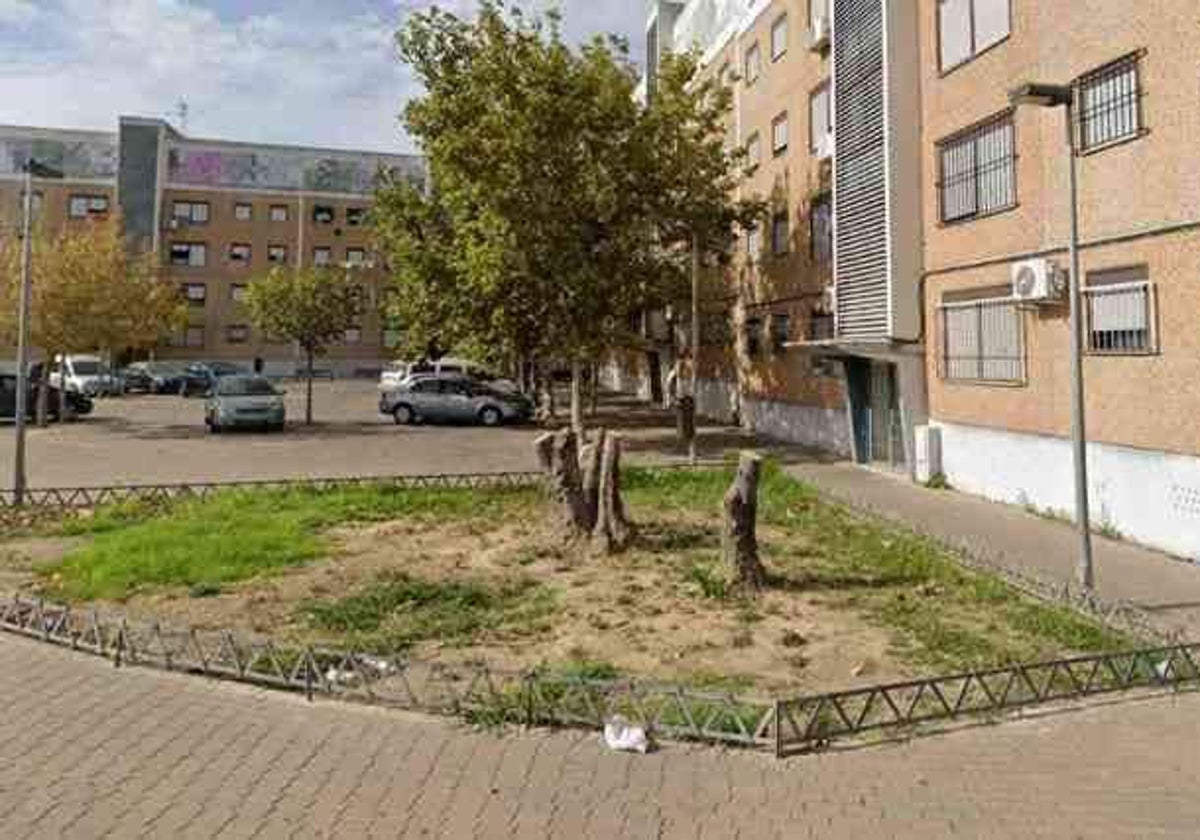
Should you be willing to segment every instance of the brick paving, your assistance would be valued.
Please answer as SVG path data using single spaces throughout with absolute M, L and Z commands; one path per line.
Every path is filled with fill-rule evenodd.
M 1017 507 L 958 492 L 930 490 L 900 478 L 847 464 L 812 461 L 787 466 L 788 473 L 817 487 L 825 495 L 859 509 L 894 520 L 981 559 L 1056 583 L 1074 583 L 1074 564 L 1077 553 L 1077 532 L 1069 524 L 1033 515 Z M 1188 640 L 1200 639 L 1200 567 L 1144 547 L 1095 535 L 1093 548 L 1097 595 L 1109 602 L 1130 602 L 1144 610 L 1158 629 L 1179 634 Z
M 593 733 L 478 733 L 444 720 L 336 703 L 307 704 L 302 698 L 226 683 L 135 668 L 117 670 L 105 661 L 4 634 L 0 646 L 0 838 L 137 838 L 603 838 L 1099 838 L 1194 837 L 1200 820 L 1200 750 L 1200 694 L 1106 705 L 895 744 L 778 761 L 764 755 L 671 745 L 648 757 L 606 753 Z

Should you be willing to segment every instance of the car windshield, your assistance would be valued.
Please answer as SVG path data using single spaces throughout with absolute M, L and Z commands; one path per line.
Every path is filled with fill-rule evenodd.
M 87 376 L 98 375 L 103 372 L 103 367 L 99 362 L 91 360 L 72 360 L 71 367 L 75 375 Z
M 223 379 L 218 383 L 217 392 L 219 396 L 270 396 L 278 394 L 270 381 L 264 378 L 248 377 L 232 377 Z

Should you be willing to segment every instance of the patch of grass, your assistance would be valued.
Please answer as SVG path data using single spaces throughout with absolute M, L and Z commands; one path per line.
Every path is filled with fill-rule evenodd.
M 726 578 L 718 572 L 714 571 L 708 564 L 694 563 L 685 569 L 683 577 L 685 583 L 695 590 L 702 598 L 720 601 L 726 600 L 729 594 L 729 587 Z
M 203 598 L 214 597 L 220 595 L 222 591 L 221 586 L 217 584 L 204 582 L 206 583 L 198 583 L 191 586 L 188 593 L 190 598 Z
M 950 484 L 945 474 L 941 472 L 932 475 L 928 480 L 924 482 L 924 486 L 929 489 L 944 490 L 952 489 Z
M 277 491 L 233 490 L 202 499 L 176 500 L 157 507 L 138 502 L 102 507 L 91 518 L 73 521 L 74 532 L 94 535 L 90 544 L 71 553 L 60 562 L 41 567 L 53 594 L 73 600 L 122 599 L 151 588 L 205 584 L 221 585 L 276 572 L 284 568 L 317 559 L 328 550 L 320 531 L 345 522 L 375 522 L 404 517 L 418 521 L 445 520 L 494 523 L 537 501 L 536 491 L 500 489 L 478 492 L 467 490 L 398 490 L 377 485 L 326 491 L 301 489 Z
M 363 646 L 385 650 L 406 649 L 421 641 L 434 640 L 448 644 L 466 644 L 487 632 L 501 631 L 522 634 L 554 610 L 553 592 L 528 579 L 519 579 L 496 584 L 475 580 L 444 582 L 428 581 L 402 573 L 390 573 L 381 576 L 354 594 L 332 601 L 310 601 L 300 607 L 299 613 L 312 627 L 345 637 Z

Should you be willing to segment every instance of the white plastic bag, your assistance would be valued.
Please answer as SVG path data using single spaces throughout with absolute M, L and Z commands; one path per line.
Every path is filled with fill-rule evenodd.
M 649 749 L 649 741 L 645 728 L 632 725 L 623 716 L 615 715 L 607 720 L 604 729 L 604 740 L 606 745 L 614 751 L 635 752 L 641 754 L 647 753 Z

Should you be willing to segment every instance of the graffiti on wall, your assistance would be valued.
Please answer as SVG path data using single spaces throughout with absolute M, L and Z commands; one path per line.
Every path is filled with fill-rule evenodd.
M 410 156 L 362 155 L 340 155 L 302 150 L 266 149 L 235 149 L 173 143 L 168 152 L 168 176 L 170 182 L 186 185 L 367 194 L 375 190 L 384 171 L 419 181 L 424 177 L 421 158 Z
M 0 136 L 0 175 L 23 172 L 25 162 L 31 158 L 68 178 L 107 179 L 116 178 L 118 157 L 116 139 L 87 139 L 11 137 Z

